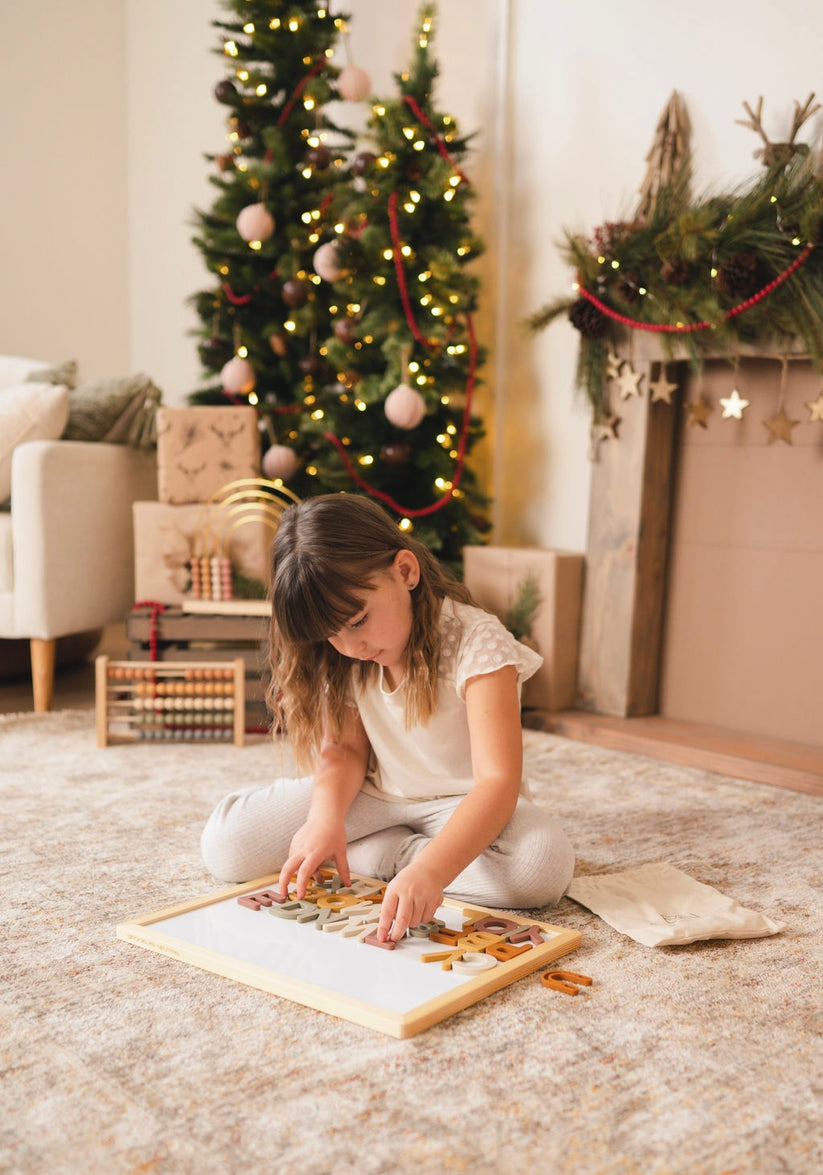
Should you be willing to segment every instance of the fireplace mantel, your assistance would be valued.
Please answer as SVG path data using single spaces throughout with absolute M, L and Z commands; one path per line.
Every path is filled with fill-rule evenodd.
M 677 412 L 669 404 L 636 395 L 614 409 L 619 418 L 617 438 L 601 441 L 593 454 L 579 670 L 580 703 L 583 708 L 603 714 L 625 717 L 654 714 L 657 704 Z M 681 384 L 689 367 L 682 361 L 669 363 L 668 380 Z M 632 359 L 636 371 L 645 368 L 646 379 L 651 360 L 644 363 Z

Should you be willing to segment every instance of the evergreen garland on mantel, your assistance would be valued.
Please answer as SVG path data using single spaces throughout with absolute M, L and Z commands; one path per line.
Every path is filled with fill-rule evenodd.
M 819 109 L 812 93 L 803 108 L 796 102 L 790 142 L 771 143 L 762 128 L 762 97 L 755 112 L 744 103 L 749 120 L 742 124 L 759 132 L 766 145 L 756 153 L 766 167 L 753 182 L 730 194 L 689 198 L 690 157 L 686 149 L 676 168 L 632 220 L 600 225 L 588 236 L 566 232 L 562 256 L 575 270 L 573 293 L 546 305 L 528 320 L 528 328 L 539 332 L 564 313 L 581 334 L 577 381 L 590 399 L 595 423 L 607 416 L 605 393 L 608 354 L 635 331 L 655 332 L 665 358 L 682 358 L 684 351 L 696 368 L 705 356 L 734 355 L 757 344 L 778 352 L 803 351 L 823 372 L 823 249 L 819 248 L 823 223 L 823 179 L 807 145 L 793 141 L 801 125 Z

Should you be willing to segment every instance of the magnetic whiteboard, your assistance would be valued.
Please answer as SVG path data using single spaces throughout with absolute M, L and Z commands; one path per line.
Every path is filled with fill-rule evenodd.
M 450 948 L 426 938 L 406 936 L 394 950 L 386 950 L 318 928 L 314 922 L 303 923 L 270 914 L 271 906 L 254 909 L 238 903 L 238 897 L 261 893 L 276 886 L 277 874 L 177 906 L 135 918 L 116 927 L 120 938 L 224 976 L 398 1037 L 409 1037 L 577 948 L 581 940 L 580 933 L 515 915 L 446 899 L 436 915 L 449 929 L 460 933 L 467 923 L 492 915 L 522 929 L 537 928 L 529 949 L 476 974 L 467 975 L 444 967 L 440 961 L 422 962 L 423 954 L 450 953 Z M 355 879 L 379 890 L 383 883 L 364 878 Z

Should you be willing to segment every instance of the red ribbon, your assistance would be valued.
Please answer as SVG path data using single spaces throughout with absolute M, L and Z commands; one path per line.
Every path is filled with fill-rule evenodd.
M 136 602 L 133 606 L 133 610 L 144 609 L 150 609 L 149 624 L 149 659 L 153 662 L 158 660 L 158 617 L 166 608 L 165 604 L 154 601 L 148 600 Z
M 326 64 L 326 60 L 325 56 L 321 56 L 298 84 L 285 106 L 283 108 L 278 118 L 277 123 L 278 128 L 282 127 L 290 115 L 296 101 L 305 88 L 309 80 L 323 69 Z
M 403 99 L 418 119 L 432 134 L 435 147 L 443 158 L 452 166 L 463 182 L 470 183 L 467 177 L 455 162 L 431 122 L 423 112 L 414 98 L 406 94 Z
M 393 247 L 393 257 L 397 279 L 398 287 L 408 326 L 416 340 L 424 346 L 429 347 L 429 340 L 422 335 L 413 316 L 405 278 L 405 273 L 402 260 L 401 246 L 396 208 L 397 200 L 397 194 L 393 191 L 390 195 L 388 201 L 388 211 L 390 230 Z

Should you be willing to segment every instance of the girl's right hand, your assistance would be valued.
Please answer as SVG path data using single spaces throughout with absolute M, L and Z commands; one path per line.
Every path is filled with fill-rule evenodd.
M 309 818 L 297 831 L 291 841 L 288 857 L 281 868 L 278 886 L 280 893 L 287 897 L 291 877 L 296 873 L 297 877 L 296 889 L 298 899 L 302 899 L 319 866 L 330 862 L 334 864 L 344 886 L 350 886 L 351 880 L 346 851 L 347 845 L 345 827 L 342 823 Z

